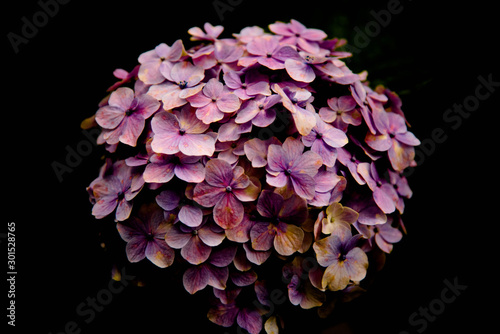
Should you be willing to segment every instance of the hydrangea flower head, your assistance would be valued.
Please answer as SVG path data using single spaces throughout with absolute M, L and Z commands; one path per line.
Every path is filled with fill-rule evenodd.
M 307 27 L 295 20 L 270 24 L 267 30 L 256 26 L 243 28 L 239 33 L 223 37 L 224 27 L 208 24 L 188 30 L 192 46 L 187 49 L 181 39 L 160 44 L 138 56 L 139 64 L 129 72 L 121 69 L 112 73 L 120 80 L 109 87 L 109 95 L 99 102 L 97 112 L 82 123 L 87 128 L 95 126 L 102 130 L 97 142 L 105 145 L 107 158 L 97 177 L 87 188 L 95 219 L 116 219 L 119 234 L 126 243 L 125 253 L 130 263 L 148 259 L 157 266 L 181 275 L 183 288 L 191 294 L 211 293 L 211 307 L 207 306 L 209 320 L 224 327 L 237 326 L 251 333 L 277 333 L 283 320 L 279 314 L 283 306 L 272 303 L 273 292 L 279 289 L 291 305 L 306 309 L 320 308 L 321 316 L 336 302 L 353 298 L 368 287 L 369 266 L 382 267 L 376 255 L 391 253 L 406 232 L 401 216 L 412 193 L 404 173 L 405 168 L 415 166 L 415 146 L 421 142 L 411 132 L 398 95 L 381 85 L 372 90 L 367 80 L 367 72 L 354 73 L 342 59 L 352 56 L 341 48 L 347 41 L 336 38 L 331 39 L 321 30 Z

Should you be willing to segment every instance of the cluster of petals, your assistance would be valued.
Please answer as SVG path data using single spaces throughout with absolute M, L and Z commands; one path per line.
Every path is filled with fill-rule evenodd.
M 368 254 L 374 249 L 388 254 L 402 237 L 404 201 L 412 196 L 403 170 L 416 165 L 414 147 L 421 143 L 410 131 L 397 94 L 381 86 L 370 88 L 366 72 L 353 73 L 342 59 L 352 55 L 342 50 L 345 39 L 331 39 L 321 30 L 308 28 L 297 21 L 270 23 L 268 32 L 259 27 L 246 27 L 230 38 L 221 38 L 224 28 L 206 23 L 203 28 L 193 27 L 188 32 L 194 45 L 188 49 L 180 39 L 169 45 L 163 43 L 139 56 L 137 65 L 130 73 L 120 69 L 113 72 L 119 80 L 107 90 L 111 93 L 102 100 L 95 115 L 84 122 L 86 126 L 97 126 L 102 130 L 97 142 L 105 146 L 108 157 L 98 176 L 87 188 L 93 208 L 92 213 L 98 220 L 108 216 L 115 218 L 119 234 L 126 243 L 126 254 L 131 263 L 147 259 L 162 268 L 184 263 L 183 285 L 191 295 L 211 286 L 216 302 L 207 315 L 210 321 L 225 327 L 236 325 L 253 334 L 279 332 L 280 318 L 265 311 L 269 304 L 268 270 L 259 270 L 269 264 L 280 264 L 277 272 L 291 303 L 305 309 L 321 307 L 360 290 L 369 265 Z M 248 303 L 248 295 L 254 295 L 255 303 Z

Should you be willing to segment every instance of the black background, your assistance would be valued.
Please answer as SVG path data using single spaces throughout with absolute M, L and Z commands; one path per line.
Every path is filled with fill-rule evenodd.
M 139 55 L 163 42 L 170 45 L 179 37 L 190 47 L 188 28 L 209 22 L 223 25 L 225 38 L 251 24 L 263 27 L 278 20 L 287 22 L 293 17 L 309 27 L 322 29 L 330 36 L 346 37 L 351 43 L 356 36 L 354 26 L 364 30 L 373 17 L 370 12 L 386 9 L 388 1 L 369 2 L 327 1 L 243 1 L 219 17 L 212 2 L 143 1 L 134 2 L 114 1 L 73 1 L 60 6 L 56 14 L 15 54 L 6 36 L 10 31 L 20 35 L 23 15 L 30 19 L 40 8 L 36 1 L 8 5 L 5 11 L 3 78 L 2 139 L 3 190 L 1 232 L 5 234 L 9 220 L 16 222 L 17 279 L 16 284 L 16 333 L 28 328 L 37 333 L 61 333 L 68 322 L 75 321 L 82 333 L 150 333 L 157 330 L 166 333 L 224 333 L 225 329 L 214 325 L 206 319 L 208 303 L 203 292 L 192 297 L 168 274 L 145 261 L 132 265 L 124 262 L 124 242 L 119 241 L 113 221 L 95 221 L 85 188 L 97 176 L 102 149 L 96 148 L 59 182 L 51 166 L 54 161 L 65 163 L 67 145 L 74 149 L 85 138 L 79 127 L 80 121 L 96 112 L 98 103 L 114 80 L 111 72 L 116 68 L 133 69 Z M 468 288 L 425 329 L 425 333 L 458 332 L 466 327 L 482 333 L 490 327 L 495 300 L 492 294 L 498 285 L 495 271 L 498 263 L 490 246 L 496 243 L 498 218 L 495 214 L 497 175 L 495 124 L 497 120 L 499 88 L 455 130 L 442 119 L 445 111 L 474 93 L 480 76 L 500 82 L 500 72 L 494 68 L 497 51 L 498 21 L 492 4 L 455 2 L 451 5 L 408 0 L 400 2 L 404 9 L 362 48 L 349 65 L 356 72 L 367 69 L 372 83 L 383 83 L 400 94 L 411 129 L 421 140 L 428 139 L 435 128 L 442 128 L 448 139 L 427 152 L 409 179 L 414 195 L 407 205 L 403 218 L 409 233 L 395 248 L 367 294 L 321 322 L 310 316 L 292 319 L 288 333 L 399 333 L 404 330 L 414 333 L 422 327 L 408 323 L 408 317 L 440 296 L 447 278 Z M 131 274 L 150 273 L 144 287 L 129 286 L 119 294 L 88 324 L 77 312 L 78 305 L 108 286 L 113 263 Z M 3 311 L 7 306 L 6 288 L 0 292 Z M 336 323 L 345 323 L 349 331 L 330 329 Z M 7 253 L 2 239 L 2 254 Z M 8 320 L 2 315 L 2 325 Z

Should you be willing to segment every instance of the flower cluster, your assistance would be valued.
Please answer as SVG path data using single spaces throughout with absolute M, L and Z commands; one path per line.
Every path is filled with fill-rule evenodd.
M 92 214 L 99 219 L 109 216 L 116 218 L 119 235 L 127 242 L 126 251 L 129 261 L 136 262 L 146 258 L 163 269 L 181 262 L 187 267 L 183 275 L 184 287 L 191 295 L 210 286 L 216 301 L 207 313 L 210 321 L 225 327 L 236 324 L 250 333 L 276 333 L 283 322 L 278 314 L 270 314 L 270 291 L 281 286 L 288 294 L 290 303 L 305 309 L 318 307 L 323 315 L 331 302 L 360 291 L 370 262 L 389 252 L 402 237 L 404 198 L 410 198 L 412 193 L 402 172 L 407 167 L 415 165 L 413 148 L 420 142 L 408 129 L 399 98 L 395 93 L 381 86 L 370 88 L 366 72 L 354 74 L 342 59 L 352 55 L 339 49 L 347 42 L 342 39 L 328 39 L 323 31 L 304 27 L 300 22 L 293 20 L 289 23 L 278 22 L 269 25 L 269 33 L 259 27 L 247 27 L 231 38 L 219 38 L 224 27 L 207 24 L 189 30 L 191 41 L 200 42 L 187 50 L 180 39 L 170 45 L 162 44 L 138 57 L 139 64 L 129 73 L 123 70 L 114 71 L 118 82 L 109 88 L 110 95 L 100 102 L 98 112 L 83 124 L 101 127 L 98 144 L 104 144 L 109 155 L 97 178 L 87 188 L 93 205 Z

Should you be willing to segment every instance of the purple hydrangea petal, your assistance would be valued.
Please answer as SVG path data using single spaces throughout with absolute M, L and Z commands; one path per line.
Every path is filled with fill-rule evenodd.
M 214 323 L 224 327 L 229 327 L 233 325 L 239 312 L 239 310 L 234 303 L 224 304 L 220 303 L 210 309 L 207 315 L 208 319 Z
M 145 253 L 146 257 L 153 263 L 159 267 L 164 268 L 168 267 L 173 264 L 175 254 L 173 249 L 168 246 L 164 240 L 156 239 L 148 243 Z
M 156 195 L 156 201 L 159 206 L 166 211 L 171 211 L 178 207 L 180 200 L 180 195 L 176 192 L 172 190 L 166 190 L 161 192 L 157 197 Z
M 315 195 L 315 183 L 314 179 L 310 176 L 305 174 L 295 174 L 289 178 L 292 182 L 294 191 L 301 197 L 307 199 L 313 199 Z
M 259 265 L 263 264 L 270 256 L 272 252 L 270 251 L 259 251 L 255 250 L 250 246 L 247 244 L 243 244 L 243 247 L 245 251 L 246 256 L 248 260 L 249 261 L 254 264 Z M 273 247 L 272 246 L 272 242 L 271 245 L 269 248 Z
M 237 247 L 235 246 L 230 246 L 225 248 L 214 251 L 212 253 L 209 260 L 209 263 L 217 267 L 226 267 L 231 264 L 235 256 L 237 251 Z
M 308 175 L 312 177 L 317 174 L 318 170 L 323 163 L 322 158 L 316 153 L 311 151 L 307 151 L 297 157 L 293 161 L 293 168 L 294 174 L 304 174 Z M 302 145 L 299 140 L 295 141 L 298 142 Z
M 261 316 L 257 309 L 253 309 L 253 310 L 244 308 L 238 314 L 237 318 L 237 322 L 240 327 L 247 330 L 251 334 L 258 334 L 261 332 L 263 325 L 263 321 Z
M 194 294 L 198 291 L 203 290 L 208 284 L 209 276 L 208 267 L 204 265 L 198 265 L 200 266 L 193 267 L 186 270 L 183 276 L 183 284 L 185 288 L 190 294 Z
M 136 237 L 129 241 L 126 246 L 126 252 L 128 260 L 133 263 L 135 262 L 139 262 L 140 261 L 146 257 L 145 251 L 148 244 L 145 238 L 141 237 Z
M 267 223 L 257 222 L 252 228 L 250 232 L 251 244 L 253 249 L 259 251 L 268 251 L 273 247 L 273 243 L 276 232 L 273 228 L 271 224 Z
M 272 218 L 273 217 L 278 217 L 282 209 L 284 204 L 284 200 L 282 196 L 269 190 L 263 190 L 260 195 L 258 199 L 257 206 L 257 212 L 264 217 Z
M 206 172 L 205 181 L 212 186 L 217 187 L 224 187 L 230 186 L 233 178 L 234 174 L 233 170 L 230 164 L 220 159 L 213 159 L 208 161 L 205 167 Z
M 201 239 L 197 235 L 193 235 L 189 240 L 185 246 L 181 250 L 181 256 L 190 263 L 196 265 L 200 264 L 204 262 L 209 258 L 212 248 L 201 241 Z
M 347 253 L 345 262 L 344 263 L 346 271 L 350 279 L 354 281 L 361 281 L 365 277 L 368 266 L 368 259 L 365 253 L 360 248 L 356 247 Z
M 315 242 L 313 245 L 314 250 L 316 254 L 318 262 L 321 266 L 326 267 L 333 263 L 337 261 L 339 256 L 342 242 L 338 237 L 334 236 L 330 236 Z
M 183 205 L 178 213 L 178 217 L 181 222 L 190 227 L 197 227 L 201 225 L 203 218 L 203 213 L 201 209 L 195 206 L 191 205 Z
M 219 231 L 215 229 L 215 225 L 214 224 L 212 228 L 210 225 L 206 225 L 199 229 L 198 231 L 198 235 L 201 240 L 205 244 L 208 246 L 213 247 L 220 245 L 225 238 L 225 234 L 220 232 Z
M 375 202 L 384 213 L 391 213 L 395 211 L 398 198 L 398 196 L 396 192 L 392 186 L 388 184 L 384 184 L 376 188 L 373 192 L 373 197 Z
M 317 153 L 322 159 L 322 161 L 324 165 L 329 167 L 333 167 L 336 161 L 337 153 L 336 149 L 327 144 L 322 140 L 314 140 L 314 141 L 311 147 L 311 151 Z
M 177 226 L 175 226 L 172 228 L 166 233 L 165 238 L 166 243 L 171 247 L 176 249 L 180 249 L 187 245 L 191 238 L 191 235 L 187 233 L 182 232 Z

